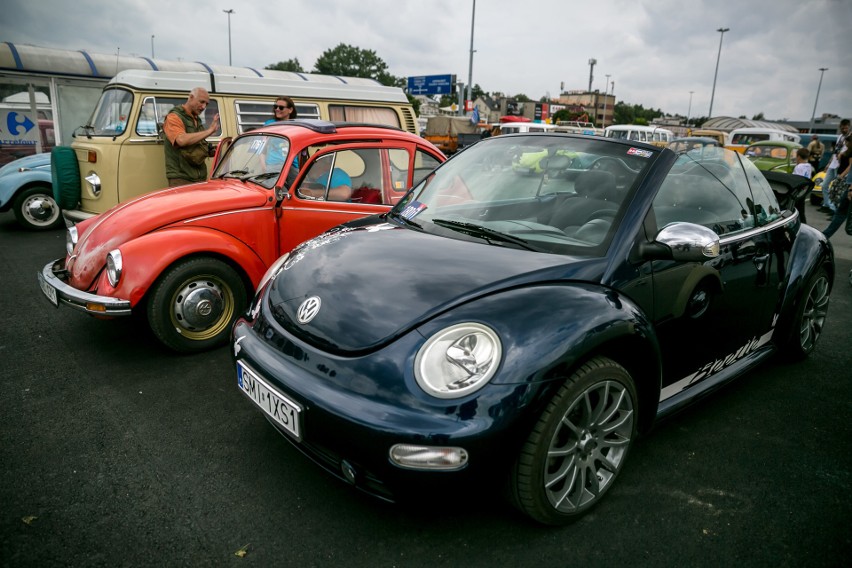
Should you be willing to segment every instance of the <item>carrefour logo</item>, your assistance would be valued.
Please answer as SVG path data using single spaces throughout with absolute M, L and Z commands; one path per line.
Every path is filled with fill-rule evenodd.
M 38 140 L 39 131 L 36 127 L 36 123 L 27 115 L 23 113 L 9 110 L 10 111 L 0 111 L 0 144 L 32 145 Z
M 31 119 L 26 115 L 15 112 L 9 112 L 6 121 L 7 128 L 9 133 L 16 136 L 29 132 L 35 125 Z

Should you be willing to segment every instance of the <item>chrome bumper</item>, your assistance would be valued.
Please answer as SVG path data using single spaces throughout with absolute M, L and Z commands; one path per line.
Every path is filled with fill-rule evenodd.
M 97 295 L 79 290 L 65 283 L 57 274 L 63 272 L 65 259 L 61 258 L 50 262 L 45 265 L 41 272 L 37 274 L 40 286 L 44 294 L 55 307 L 60 303 L 95 316 L 127 316 L 131 314 L 131 306 L 130 301 L 121 299 Z

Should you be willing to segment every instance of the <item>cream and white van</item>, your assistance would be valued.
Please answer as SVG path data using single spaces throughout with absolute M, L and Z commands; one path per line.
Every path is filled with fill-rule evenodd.
M 800 137 L 799 133 L 777 129 L 757 127 L 746 127 L 732 130 L 729 135 L 724 147 L 742 153 L 743 153 L 748 146 L 756 142 L 767 141 L 786 141 L 799 143 Z
M 610 138 L 630 140 L 649 143 L 657 146 L 664 147 L 674 138 L 674 133 L 669 130 L 653 126 L 635 125 L 616 125 L 605 127 L 605 136 Z
M 413 108 L 401 89 L 382 85 L 371 79 L 264 70 L 262 74 L 246 67 L 244 74 L 129 70 L 118 73 L 106 86 L 88 124 L 77 129 L 70 147 L 55 148 L 53 152 L 53 191 L 68 224 L 103 212 L 121 202 L 167 186 L 163 142 L 159 130 L 166 115 L 174 106 L 184 104 L 191 89 L 204 86 L 209 92 L 210 102 L 201 118 L 208 125 L 216 113 L 220 115 L 220 131 L 207 139 L 212 150 L 219 141 L 258 127 L 271 117 L 273 104 L 277 96 L 290 96 L 295 103 L 299 118 L 318 118 L 326 120 L 391 125 L 417 134 L 417 124 Z

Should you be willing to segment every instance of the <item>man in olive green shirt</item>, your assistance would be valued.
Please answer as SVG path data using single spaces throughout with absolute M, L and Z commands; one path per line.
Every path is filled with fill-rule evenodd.
M 166 139 L 164 146 L 166 173 L 170 187 L 205 181 L 207 177 L 206 159 L 207 155 L 207 137 L 216 133 L 219 129 L 219 114 L 215 115 L 210 126 L 205 128 L 199 117 L 203 113 L 210 101 L 208 92 L 202 87 L 195 87 L 190 93 L 186 102 L 173 108 L 164 119 L 163 130 Z

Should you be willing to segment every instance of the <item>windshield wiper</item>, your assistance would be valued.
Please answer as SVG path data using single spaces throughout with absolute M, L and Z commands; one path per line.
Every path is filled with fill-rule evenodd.
M 83 129 L 84 133 L 88 139 L 91 139 L 92 137 L 91 133 L 94 131 L 94 126 L 87 124 L 85 125 L 81 125 L 76 128 L 71 136 L 75 138 L 77 134 L 77 130 Z
M 221 175 L 220 177 L 224 178 L 229 177 L 235 177 L 240 178 L 245 175 L 248 174 L 248 170 L 242 169 L 238 170 L 233 170 Z
M 245 175 L 239 178 L 242 182 L 251 181 L 257 181 L 273 177 L 277 177 L 281 172 L 264 172 L 264 173 Z
M 538 249 L 529 244 L 526 240 L 516 237 L 479 225 L 473 223 L 444 219 L 433 219 L 432 222 L 437 225 L 453 229 L 467 235 L 483 239 L 492 244 L 496 241 L 511 243 L 528 250 L 535 251 Z

